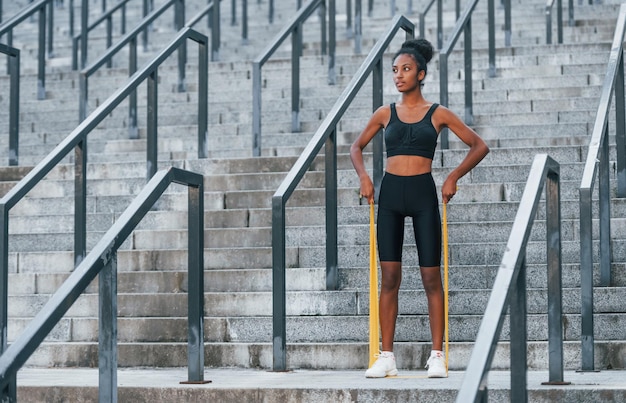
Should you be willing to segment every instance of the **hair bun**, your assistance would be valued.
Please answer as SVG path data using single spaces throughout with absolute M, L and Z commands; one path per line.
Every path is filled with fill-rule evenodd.
M 428 63 L 432 58 L 434 51 L 432 44 L 428 40 L 421 38 L 417 39 L 411 39 L 406 41 L 402 44 L 402 48 L 412 49 L 420 54 L 424 57 L 425 62 Z

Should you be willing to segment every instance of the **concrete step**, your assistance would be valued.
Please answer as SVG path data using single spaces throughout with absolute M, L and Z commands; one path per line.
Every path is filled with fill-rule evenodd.
M 346 396 L 359 396 L 359 400 L 371 402 L 406 401 L 424 401 L 454 402 L 465 375 L 463 371 L 450 371 L 447 379 L 426 379 L 426 371 L 422 368 L 402 371 L 398 377 L 378 381 L 364 378 L 364 369 L 328 370 L 301 369 L 287 372 L 274 372 L 259 368 L 249 369 L 233 368 L 205 369 L 203 379 L 210 383 L 198 385 L 183 384 L 189 378 L 185 368 L 138 368 L 134 369 L 120 369 L 117 374 L 119 384 L 118 395 L 119 400 L 152 401 L 160 400 L 209 401 L 299 401 L 304 394 L 309 401 L 347 401 Z M 563 401 L 603 401 L 619 401 L 625 394 L 624 388 L 617 386 L 624 375 L 622 371 L 577 372 L 573 370 L 564 372 L 562 380 L 572 383 L 565 386 L 546 386 L 542 384 L 549 379 L 547 370 L 530 369 L 527 376 L 529 403 L 535 403 L 552 400 L 556 396 Z M 18 373 L 18 399 L 25 402 L 49 401 L 60 395 L 80 396 L 81 400 L 94 401 L 98 400 L 98 369 L 34 369 L 27 368 Z M 488 379 L 489 400 L 510 401 L 510 375 L 509 371 L 491 370 Z M 497 359 L 504 359 L 500 350 Z M 362 352 L 359 358 L 368 361 Z M 341 357 L 354 362 L 353 357 Z

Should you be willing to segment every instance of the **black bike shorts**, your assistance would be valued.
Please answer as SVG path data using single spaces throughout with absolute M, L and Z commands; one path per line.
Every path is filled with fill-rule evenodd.
M 431 173 L 427 173 L 413 176 L 401 176 L 385 173 L 381 185 L 377 221 L 377 237 L 379 256 L 380 261 L 402 261 L 402 252 L 404 241 L 404 227 L 405 217 L 412 217 L 416 244 L 420 267 L 441 266 L 441 221 L 436 187 Z

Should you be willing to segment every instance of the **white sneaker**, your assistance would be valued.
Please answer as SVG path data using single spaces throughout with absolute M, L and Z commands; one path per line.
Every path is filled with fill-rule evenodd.
M 447 378 L 447 370 L 445 362 L 445 358 L 442 352 L 438 351 L 432 351 L 429 359 L 426 366 L 428 369 L 428 378 Z
M 377 355 L 377 359 L 371 367 L 366 371 L 365 376 L 368 378 L 382 378 L 388 376 L 394 376 L 398 374 L 396 366 L 396 361 L 393 352 L 382 352 Z

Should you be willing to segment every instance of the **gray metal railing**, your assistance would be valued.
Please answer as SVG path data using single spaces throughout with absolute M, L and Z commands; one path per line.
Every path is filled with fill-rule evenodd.
M 50 57 L 53 52 L 53 31 L 52 27 L 53 23 L 52 13 L 54 0 L 39 0 L 32 3 L 23 9 L 17 14 L 5 22 L 0 25 L 0 37 L 7 34 L 7 45 L 13 47 L 13 31 L 19 24 L 28 19 L 35 14 L 38 14 L 38 60 L 37 99 L 41 100 L 46 98 L 45 83 L 46 38 L 48 46 L 47 49 Z M 47 22 L 48 28 L 46 33 L 46 24 Z
M 99 68 L 108 63 L 121 50 L 128 44 L 129 46 L 129 76 L 137 71 L 137 43 L 139 35 L 149 27 L 151 23 L 159 17 L 173 5 L 175 12 L 175 19 L 178 25 L 178 29 L 182 28 L 184 15 L 184 2 L 181 0 L 169 0 L 147 15 L 131 30 L 123 36 L 103 54 L 96 60 L 86 67 L 81 70 L 79 77 L 79 122 L 82 122 L 86 117 L 88 113 L 88 80 Z M 128 126 L 129 134 L 129 138 L 133 139 L 138 138 L 137 113 L 137 97 L 136 92 L 132 92 L 129 98 L 129 122 Z M 185 87 L 185 70 L 186 56 L 183 45 L 178 51 L 178 66 L 179 76 L 178 87 L 179 91 L 183 91 Z
M 292 132 L 300 132 L 300 57 L 302 53 L 302 25 L 314 11 L 321 7 L 321 40 L 322 54 L 326 54 L 327 50 L 326 29 L 326 0 L 311 0 L 308 4 L 302 7 L 298 11 L 253 62 L 252 66 L 253 84 L 253 96 L 252 103 L 253 111 L 252 134 L 253 145 L 252 150 L 253 156 L 261 156 L 261 144 L 262 74 L 262 67 L 290 35 L 292 40 L 291 53 L 291 100 Z M 328 53 L 329 82 L 333 83 L 335 73 L 334 68 L 334 46 L 335 36 L 334 31 L 335 27 L 334 23 L 330 23 L 331 32 Z M 334 3 L 329 14 L 329 19 L 334 21 Z
M 547 0 L 545 9 L 546 19 L 546 44 L 552 44 L 552 21 L 553 17 L 552 16 L 555 0 Z M 563 23 L 562 0 L 556 0 L 557 14 L 557 40 L 559 44 L 563 44 Z M 575 26 L 574 15 L 574 0 L 568 0 L 568 26 Z
M 526 293 L 526 250 L 533 224 L 541 199 L 541 194 L 545 184 L 547 269 L 548 328 L 549 384 L 567 384 L 563 380 L 563 336 L 562 321 L 561 240 L 560 179 L 560 165 L 546 154 L 537 154 L 534 159 L 500 266 L 493 284 L 492 289 L 456 401 L 460 403 L 475 402 L 486 402 L 488 398 L 487 378 L 508 307 L 510 315 L 510 394 L 511 402 L 527 402 L 527 316 Z
M 403 16 L 395 16 L 389 27 L 376 43 L 324 120 L 275 193 L 272 198 L 272 248 L 273 270 L 273 370 L 278 371 L 286 371 L 286 290 L 285 286 L 286 254 L 286 204 L 303 177 L 325 144 L 325 169 L 326 261 L 326 286 L 330 291 L 338 288 L 337 208 L 337 125 L 371 73 L 373 81 L 372 90 L 374 110 L 383 104 L 383 55 L 399 29 L 405 30 L 407 39 L 414 37 L 414 24 Z M 383 142 L 380 132 L 373 140 L 374 168 L 374 183 L 378 188 L 382 179 L 383 157 Z
M 82 122 L 0 200 L 7 212 L 33 188 L 74 149 L 75 155 L 74 242 L 75 266 L 79 265 L 86 255 L 86 236 L 87 180 L 86 176 L 87 166 L 87 136 L 102 121 L 143 82 L 147 80 L 148 94 L 147 176 L 151 177 L 156 171 L 157 163 L 157 118 L 158 106 L 156 94 L 157 72 L 160 65 L 188 39 L 193 40 L 199 44 L 199 69 L 205 73 L 199 73 L 199 98 L 206 101 L 199 101 L 199 108 L 206 107 L 208 56 L 208 41 L 207 37 L 189 28 L 185 28 L 172 40 L 168 46 L 147 65 L 129 78 L 126 84 L 120 87 L 89 116 Z M 207 122 L 206 114 L 203 109 L 198 115 L 198 147 L 202 149 L 206 148 Z M 0 239 L 0 275 L 6 276 L 8 272 L 8 239 Z M 7 321 L 6 311 L 0 313 L 0 322 L 6 330 Z
M 20 85 L 20 50 L 0 43 L 0 53 L 7 54 L 9 61 L 10 87 L 9 92 L 9 152 L 8 159 L 10 167 L 18 165 L 19 155 L 19 127 Z
M 600 273 L 599 286 L 610 286 L 612 282 L 611 273 L 611 211 L 609 141 L 609 122 L 611 106 L 611 97 L 615 98 L 615 136 L 617 152 L 616 170 L 617 184 L 616 197 L 626 197 L 626 146 L 624 76 L 624 42 L 626 27 L 626 4 L 622 4 L 620 8 L 606 72 L 587 155 L 579 192 L 580 198 L 580 261 L 581 283 L 581 315 L 582 371 L 594 370 L 593 266 L 593 217 L 592 209 L 595 178 L 598 176 L 599 232 L 599 253 Z
M 457 21 L 456 25 L 447 43 L 439 52 L 440 66 L 440 105 L 449 106 L 448 81 L 448 59 L 456 43 L 460 37 L 462 32 L 464 36 L 464 71 L 465 93 L 465 123 L 469 125 L 473 124 L 473 109 L 472 68 L 472 42 L 471 17 L 478 0 L 471 0 Z M 489 77 L 495 77 L 495 31 L 489 28 Z M 448 129 L 444 128 L 440 134 L 440 145 L 443 150 L 449 148 L 448 135 Z M 489 18 L 488 27 L 495 27 L 494 14 L 492 11 L 495 7 L 494 0 L 488 0 Z
M 14 342 L 7 348 L 5 339 L 0 360 L 0 401 L 16 402 L 15 379 L 19 370 L 93 280 L 98 276 L 99 302 L 98 362 L 99 366 L 99 402 L 117 402 L 117 366 L 118 360 L 117 337 L 117 250 L 172 182 L 188 186 L 188 361 L 188 382 L 199 383 L 204 382 L 204 264 L 203 260 L 204 234 L 203 175 L 175 168 L 157 172 L 119 218 L 52 296 Z M 8 209 L 12 203 L 3 199 L 0 208 L 4 242 L 3 249 L 7 253 L 8 225 Z M 6 280 L 3 289 L 3 304 L 7 306 Z M 6 279 L 6 270 L 2 276 Z
M 112 8 L 108 10 L 86 27 L 86 32 L 72 35 L 72 70 L 78 70 L 78 45 L 81 40 L 88 39 L 88 34 L 102 24 L 106 22 L 106 49 L 110 48 L 112 44 L 113 28 L 113 14 L 120 9 L 121 15 L 120 28 L 122 36 L 126 30 L 126 5 L 131 0 L 122 0 Z M 81 67 L 83 67 L 87 59 L 87 55 L 81 56 Z M 107 63 L 107 67 L 111 67 L 112 61 L 109 59 Z M 84 49 L 88 49 L 85 45 Z
M 208 16 L 207 20 L 211 34 L 211 61 L 219 61 L 220 39 L 221 26 L 220 17 L 220 6 L 221 0 L 219 2 L 211 1 L 194 16 L 186 22 L 185 26 L 192 27 L 194 26 L 206 16 Z

